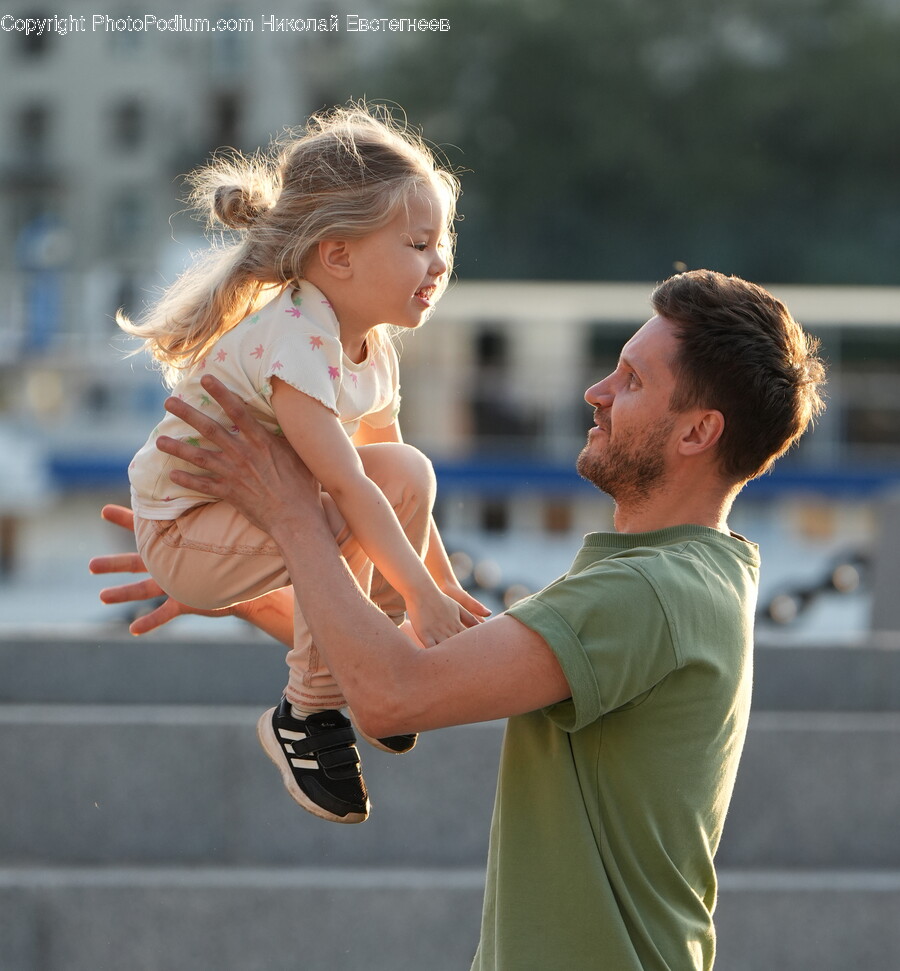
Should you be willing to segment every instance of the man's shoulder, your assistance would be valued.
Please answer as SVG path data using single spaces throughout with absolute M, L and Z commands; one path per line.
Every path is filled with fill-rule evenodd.
M 742 617 L 755 596 L 758 579 L 758 559 L 753 544 L 710 530 L 706 534 L 687 531 L 682 537 L 668 536 L 663 543 L 627 543 L 617 549 L 584 547 L 577 557 L 569 574 L 556 583 L 567 585 L 570 595 L 591 598 L 598 608 L 611 604 L 627 605 L 629 609 L 663 613 L 669 622 L 705 612 Z

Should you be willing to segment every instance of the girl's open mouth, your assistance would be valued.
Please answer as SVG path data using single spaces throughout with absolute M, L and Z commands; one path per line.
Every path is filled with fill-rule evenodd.
M 415 292 L 415 296 L 426 303 L 430 305 L 431 303 L 437 288 L 433 285 L 431 285 L 422 287 Z

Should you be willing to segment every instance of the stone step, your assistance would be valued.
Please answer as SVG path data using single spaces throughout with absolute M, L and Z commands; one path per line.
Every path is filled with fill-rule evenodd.
M 97 868 L 0 868 L 0 930 L 4 971 L 95 971 L 127 967 L 132 971 L 179 971 L 190 968 L 223 971 L 267 971 L 281 967 L 347 971 L 465 971 L 477 943 L 483 878 L 481 869 Z M 844 971 L 852 967 L 885 970 L 896 967 L 900 946 L 900 872 L 727 870 L 720 873 L 717 967 L 734 971 Z
M 411 753 L 401 756 L 385 754 L 360 743 L 373 811 L 365 824 L 344 826 L 319 820 L 296 805 L 283 788 L 279 774 L 258 745 L 255 729 L 259 708 L 241 707 L 9 705 L 0 707 L 0 860 L 12 864 L 231 864 L 327 866 L 368 865 L 412 866 L 484 865 L 502 731 L 501 723 L 466 726 L 425 734 Z
M 725 971 L 842 971 L 852 968 L 881 971 L 897 968 L 900 951 L 900 875 L 899 871 L 819 870 L 724 870 L 720 871 L 719 899 L 715 915 L 718 937 L 716 968 Z
M 900 713 L 832 712 L 756 712 L 751 717 L 750 728 L 718 857 L 721 865 L 743 867 L 805 867 L 900 868 Z
M 73 706 L 69 705 L 0 705 L 0 820 L 0 859 L 9 864 L 155 864 L 354 866 L 481 866 L 484 862 L 503 724 L 497 722 L 426 733 L 409 756 L 390 756 L 360 745 L 374 810 L 365 825 L 341 826 L 320 821 L 294 805 L 254 737 L 258 709 L 244 706 L 211 710 L 208 706 Z M 900 713 L 795 713 L 757 712 L 753 717 L 718 860 L 725 866 L 782 868 L 789 867 L 900 868 Z
M 223 868 L 159 869 L 119 868 L 48 868 L 0 869 L 0 935 L 3 971 L 219 971 L 271 971 L 280 967 L 307 971 L 420 971 L 458 971 L 469 968 L 477 941 L 483 886 L 482 869 L 257 869 Z
M 285 680 L 284 647 L 239 625 L 222 627 L 221 640 L 175 637 L 169 632 L 135 638 L 113 631 L 62 638 L 37 632 L 7 637 L 0 644 L 0 701 L 19 703 L 33 702 L 260 705 L 266 709 L 279 699 Z M 900 711 L 900 640 L 882 638 L 876 643 L 815 647 L 767 641 L 756 648 L 754 704 L 757 710 Z
M 231 624 L 223 639 L 172 639 L 167 636 L 150 635 L 138 638 L 109 632 L 63 638 L 38 632 L 0 639 L 0 702 L 55 702 L 85 704 L 173 704 L 258 705 L 265 709 L 278 702 L 286 681 L 285 647 L 264 636 L 235 637 Z

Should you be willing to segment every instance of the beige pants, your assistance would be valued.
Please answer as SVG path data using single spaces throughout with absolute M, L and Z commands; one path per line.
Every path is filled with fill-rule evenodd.
M 218 501 L 195 507 L 175 520 L 146 520 L 135 516 L 137 546 L 149 571 L 171 597 L 196 608 L 213 609 L 246 601 L 291 584 L 278 546 L 227 503 Z M 420 556 L 426 548 L 435 493 L 433 469 L 423 454 L 408 445 L 391 443 L 359 447 L 359 453 L 367 475 L 383 490 L 409 540 Z M 287 655 L 289 678 L 285 693 L 290 703 L 315 708 L 334 708 L 346 705 L 343 695 L 318 652 L 295 600 L 294 645 Z M 327 519 L 344 558 L 363 590 L 369 593 L 375 603 L 399 625 L 406 610 L 402 599 L 383 579 L 350 533 L 345 521 L 329 495 L 322 496 Z

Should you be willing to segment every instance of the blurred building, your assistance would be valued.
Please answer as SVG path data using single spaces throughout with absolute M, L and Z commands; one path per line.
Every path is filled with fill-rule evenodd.
M 141 15 L 128 0 L 106 3 L 99 27 L 85 0 L 73 0 L 66 17 L 85 28 L 37 33 L 4 28 L 0 34 L 0 421 L 42 459 L 56 489 L 122 490 L 127 462 L 159 415 L 164 393 L 159 377 L 141 357 L 129 359 L 113 317 L 119 306 L 135 315 L 156 288 L 171 280 L 202 240 L 200 227 L 178 213 L 179 177 L 222 145 L 251 151 L 318 108 L 374 92 L 346 91 L 342 79 L 348 65 L 383 55 L 385 40 L 346 32 L 262 31 L 264 12 L 241 5 L 199 0 L 174 30 L 118 29 L 118 21 Z M 614 368 L 620 347 L 649 314 L 650 283 L 468 283 L 463 269 L 426 328 L 403 337 L 404 437 L 424 448 L 439 465 L 443 521 L 466 533 L 531 531 L 562 537 L 600 526 L 596 493 L 577 479 L 572 465 L 591 421 L 582 391 Z M 818 540 L 865 533 L 855 508 L 811 502 L 809 496 L 869 498 L 898 476 L 900 459 L 900 291 L 886 288 L 778 287 L 799 320 L 822 339 L 831 368 L 828 411 L 813 434 L 747 495 L 778 498 L 807 537 Z M 290 11 L 292 17 L 330 19 L 332 11 L 317 0 Z M 192 30 L 190 20 L 223 21 L 230 29 Z M 6 536 L 16 509 L 0 508 Z M 35 12 L 11 11 L 6 26 Z
M 592 410 L 580 399 L 583 391 L 615 368 L 622 345 L 652 313 L 649 299 L 654 283 L 462 282 L 453 284 L 425 328 L 401 338 L 403 362 L 404 424 L 429 452 L 448 457 L 470 455 L 567 461 L 584 441 Z M 828 408 L 812 434 L 805 436 L 799 449 L 780 463 L 811 475 L 847 470 L 900 470 L 900 289 L 865 287 L 774 286 L 770 288 L 821 343 L 820 352 L 829 364 Z
M 176 212 L 181 206 L 179 176 L 204 159 L 210 151 L 226 145 L 250 152 L 288 126 L 301 123 L 310 111 L 346 97 L 331 82 L 340 75 L 345 34 L 263 31 L 260 11 L 218 0 L 198 0 L 187 14 L 156 9 L 158 19 L 176 18 L 167 29 L 133 23 L 146 15 L 129 0 L 115 0 L 98 7 L 74 0 L 48 29 L 24 31 L 23 21 L 48 14 L 23 3 L 5 15 L 0 40 L 0 355 L 0 418 L 26 427 L 53 448 L 74 447 L 73 428 L 99 452 L 129 438 L 130 416 L 159 407 L 159 379 L 140 362 L 124 360 L 113 316 L 120 306 L 133 315 L 162 283 L 171 280 L 201 241 L 201 228 Z M 316 1 L 291 14 L 323 18 L 329 14 Z
M 432 320 L 420 331 L 403 337 L 403 434 L 437 459 L 449 516 L 461 507 L 452 501 L 453 492 L 480 492 L 481 503 L 466 502 L 462 525 L 502 530 L 530 524 L 550 532 L 596 527 L 596 493 L 577 479 L 572 465 L 591 424 L 591 409 L 582 400 L 583 391 L 615 368 L 621 346 L 651 314 L 649 299 L 653 283 L 459 282 L 445 295 Z M 747 498 L 803 498 L 809 532 L 830 531 L 811 496 L 854 501 L 877 494 L 900 475 L 900 292 L 893 288 L 773 286 L 803 326 L 820 339 L 824 358 L 829 362 L 828 407 L 812 433 L 776 465 L 775 472 L 748 486 Z

